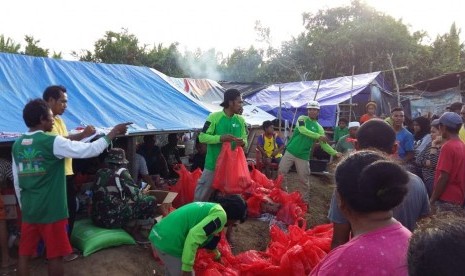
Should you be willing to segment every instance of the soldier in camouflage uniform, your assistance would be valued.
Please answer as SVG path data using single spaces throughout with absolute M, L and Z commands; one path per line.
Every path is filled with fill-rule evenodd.
M 97 179 L 93 189 L 93 195 L 92 200 L 93 204 L 91 217 L 94 225 L 105 228 L 125 228 L 131 220 L 145 220 L 154 217 L 154 213 L 156 208 L 156 202 L 154 197 L 143 194 L 142 192 L 134 182 L 129 172 L 125 167 L 128 162 L 125 157 L 125 153 L 123 149 L 119 148 L 112 148 L 109 152 L 105 160 L 109 168 L 100 169 L 97 173 Z

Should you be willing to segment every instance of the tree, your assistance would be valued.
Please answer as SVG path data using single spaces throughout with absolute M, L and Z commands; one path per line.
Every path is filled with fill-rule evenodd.
M 306 30 L 296 37 L 282 44 L 278 53 L 268 61 L 266 67 L 267 75 L 274 79 L 276 75 L 281 77 L 280 81 L 299 81 L 305 79 L 319 79 L 322 73 L 324 78 L 329 78 L 352 74 L 352 69 L 355 65 L 355 74 L 366 73 L 372 71 L 380 71 L 390 69 L 390 65 L 386 54 L 393 54 L 393 64 L 398 67 L 406 65 L 410 68 L 430 68 L 430 47 L 421 44 L 422 39 L 427 35 L 423 32 L 418 32 L 411 35 L 407 27 L 401 20 L 397 20 L 392 17 L 379 12 L 358 0 L 353 0 L 350 6 L 319 10 L 316 14 L 304 13 L 303 20 Z M 399 83 L 411 83 L 417 75 L 412 69 L 398 75 Z
M 30 36 L 26 35 L 25 37 L 26 45 L 25 50 L 23 53 L 23 54 L 32 56 L 43 57 L 48 57 L 49 51 L 49 49 L 46 49 L 42 48 L 38 45 L 40 41 L 41 40 L 37 40 L 32 36 Z
M 129 34 L 127 29 L 124 29 L 119 33 L 111 31 L 107 31 L 104 38 L 100 39 L 94 44 L 95 48 L 94 50 L 93 61 L 114 64 L 114 63 L 121 64 L 142 65 L 143 55 L 145 51 L 145 46 L 140 47 L 138 44 L 139 42 L 136 36 L 132 34 Z
M 147 66 L 155 69 L 167 75 L 174 77 L 181 77 L 185 74 L 179 63 L 180 54 L 177 48 L 178 43 L 172 43 L 168 48 L 164 47 L 161 43 L 151 49 L 148 53 L 144 59 L 143 64 Z
M 458 71 L 463 70 L 462 62 L 461 58 L 464 48 L 463 43 L 460 43 L 460 29 L 457 29 L 456 25 L 457 24 L 453 23 L 450 28 L 450 32 L 443 35 L 442 36 L 438 35 L 436 39 L 433 43 L 433 49 L 432 53 L 433 61 L 433 69 L 438 73 L 454 72 Z
M 78 57 L 80 61 L 99 62 L 113 64 L 127 64 L 139 66 L 147 66 L 158 70 L 170 76 L 181 76 L 183 72 L 177 61 L 180 54 L 177 49 L 177 43 L 172 43 L 167 49 L 161 44 L 154 46 L 151 50 L 147 50 L 147 45 L 139 46 L 139 40 L 134 34 L 130 34 L 127 29 L 123 29 L 119 33 L 111 31 L 107 31 L 102 39 L 99 39 L 94 45 L 94 52 L 87 50 L 83 50 L 81 56 L 76 52 L 71 53 L 73 56 Z
M 257 81 L 261 73 L 260 71 L 263 61 L 263 52 L 254 48 L 252 45 L 248 50 L 238 49 L 234 49 L 233 53 L 226 59 L 223 63 L 224 80 L 234 81 L 249 82 Z
M 4 35 L 0 35 L 0 52 L 11 53 L 19 53 L 21 46 L 19 43 L 15 43 L 11 38 L 5 38 L 5 36 Z
M 138 39 L 133 34 L 129 34 L 127 29 L 123 29 L 119 33 L 111 31 L 107 31 L 102 39 L 100 39 L 94 43 L 94 52 L 87 50 L 83 50 L 81 55 L 74 51 L 72 55 L 79 58 L 81 61 L 100 62 L 112 64 L 121 64 L 142 65 L 142 60 L 144 60 L 145 45 L 140 47 Z
M 53 52 L 53 54 L 51 58 L 58 59 L 62 59 L 63 57 L 62 56 L 62 52 L 57 52 L 59 53 Z
M 418 37 L 413 37 L 401 20 L 397 20 L 355 0 L 349 7 L 342 7 L 325 11 L 321 11 L 314 17 L 307 15 L 306 20 L 307 35 L 311 52 L 315 53 L 318 58 L 318 68 L 322 68 L 330 76 L 347 75 L 351 74 L 353 66 L 355 66 L 355 73 L 364 73 L 372 71 L 385 70 L 391 68 L 386 54 L 393 54 L 393 62 L 397 67 L 409 64 L 417 58 L 413 53 L 419 53 Z M 412 81 L 411 76 L 406 71 L 399 75 L 399 83 L 404 83 Z

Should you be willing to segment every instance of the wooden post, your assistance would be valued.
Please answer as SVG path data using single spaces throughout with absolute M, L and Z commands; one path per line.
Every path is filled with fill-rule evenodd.
M 393 53 L 392 55 L 387 54 L 388 59 L 390 63 L 392 74 L 393 72 L 394 81 L 396 86 L 397 96 L 397 106 L 400 107 L 401 105 L 400 97 L 400 93 L 397 79 L 394 66 L 393 67 L 392 58 Z
M 355 65 L 353 65 L 352 72 L 352 80 L 350 96 L 349 105 L 350 103 L 349 108 L 349 122 L 353 121 L 351 120 L 352 112 L 352 103 L 353 91 L 354 75 Z
M 279 86 L 279 106 L 278 113 L 279 129 L 279 134 L 281 134 L 281 130 L 282 116 L 282 95 L 281 86 Z
M 135 162 L 136 144 L 136 136 L 128 136 L 127 139 L 127 147 L 126 156 L 129 162 L 128 167 L 128 169 L 131 174 L 132 177 L 133 175 L 133 179 L 136 179 L 137 177 L 137 172 L 135 171 L 135 167 L 134 165 L 136 161 Z

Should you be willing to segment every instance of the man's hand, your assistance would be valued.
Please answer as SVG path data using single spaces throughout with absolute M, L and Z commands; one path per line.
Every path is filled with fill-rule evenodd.
M 95 127 L 91 125 L 87 125 L 89 126 L 86 126 L 82 133 L 82 138 L 85 138 L 90 136 L 94 134 L 96 131 Z
M 435 147 L 439 147 L 442 143 L 442 138 L 443 137 L 439 136 L 434 140 L 432 142 L 432 146 Z
M 239 146 L 244 146 L 245 144 L 245 142 L 240 138 L 234 136 L 230 134 L 225 134 L 221 136 L 220 141 L 220 142 L 224 143 L 225 142 L 237 142 L 235 143 Z
M 236 141 L 238 138 L 230 134 L 225 134 L 220 137 L 220 142 L 229 142 Z
M 115 126 L 113 128 L 108 135 L 108 136 L 110 139 L 114 139 L 117 135 L 120 135 L 125 134 L 128 128 L 128 126 L 132 124 L 132 122 L 125 122 L 127 123 L 122 123 Z
M 338 159 L 342 157 L 344 155 L 342 153 L 338 152 L 334 155 L 337 159 Z
M 235 141 L 237 145 L 242 147 L 245 146 L 245 142 L 241 139 L 239 138 L 238 137 L 236 141 L 235 139 Z
M 321 135 L 318 140 L 321 142 L 323 142 L 328 143 L 329 141 L 329 140 L 325 135 Z

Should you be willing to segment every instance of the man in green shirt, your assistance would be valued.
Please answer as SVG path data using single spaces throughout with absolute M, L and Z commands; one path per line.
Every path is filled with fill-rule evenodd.
M 35 99 L 26 104 L 23 110 L 23 117 L 29 131 L 16 140 L 12 148 L 14 185 L 20 205 L 22 216 L 21 235 L 19 247 L 19 258 L 18 275 L 29 275 L 29 259 L 36 251 L 38 243 L 42 239 L 45 243 L 48 265 L 48 271 L 50 275 L 64 275 L 63 257 L 71 253 L 72 249 L 66 232 L 68 213 L 66 191 L 65 165 L 64 158 L 87 158 L 97 156 L 106 149 L 112 139 L 117 135 L 126 133 L 128 123 L 120 124 L 116 126 L 105 136 L 91 143 L 72 141 L 61 136 L 50 135 L 45 133 L 52 130 L 54 123 L 53 113 L 45 101 L 41 99 Z
M 347 125 L 348 125 L 348 120 L 345 118 L 340 118 L 338 124 L 338 125 L 334 130 L 334 135 L 333 140 L 336 144 L 338 142 L 341 137 L 347 135 L 349 132 Z
M 216 163 L 222 147 L 222 142 L 231 142 L 232 146 L 246 146 L 247 142 L 247 131 L 244 118 L 239 114 L 242 109 L 242 98 L 240 92 L 236 89 L 228 89 L 224 95 L 224 101 L 220 104 L 223 108 L 223 111 L 214 112 L 209 115 L 199 136 L 199 142 L 207 144 L 207 151 L 204 170 L 197 184 L 194 197 L 194 201 L 208 201 L 213 193 L 212 185 Z
M 149 238 L 158 255 L 165 265 L 165 275 L 192 275 L 195 258 L 198 248 L 204 248 L 215 251 L 215 259 L 219 260 L 221 256 L 220 252 L 216 248 L 220 238 L 219 233 L 224 229 L 226 222 L 230 225 L 238 221 L 244 222 L 247 212 L 247 206 L 244 200 L 238 195 L 232 195 L 218 200 L 218 203 L 208 202 L 195 202 L 187 204 L 172 212 L 153 227 L 149 235 Z
M 356 121 L 352 121 L 354 122 L 350 122 L 348 128 L 349 132 L 348 134 L 343 136 L 338 140 L 335 148 L 338 152 L 345 153 L 354 150 L 354 143 L 356 139 L 356 135 L 357 131 L 360 126 L 360 123 Z
M 307 105 L 308 116 L 303 115 L 298 117 L 297 124 L 292 136 L 287 145 L 286 150 L 279 165 L 279 173 L 287 174 L 294 163 L 301 183 L 309 187 L 310 168 L 309 163 L 310 153 L 315 142 L 319 142 L 322 149 L 332 156 L 342 156 L 328 144 L 329 139 L 325 135 L 324 129 L 317 121 L 320 109 L 320 104 L 316 101 L 310 101 Z

